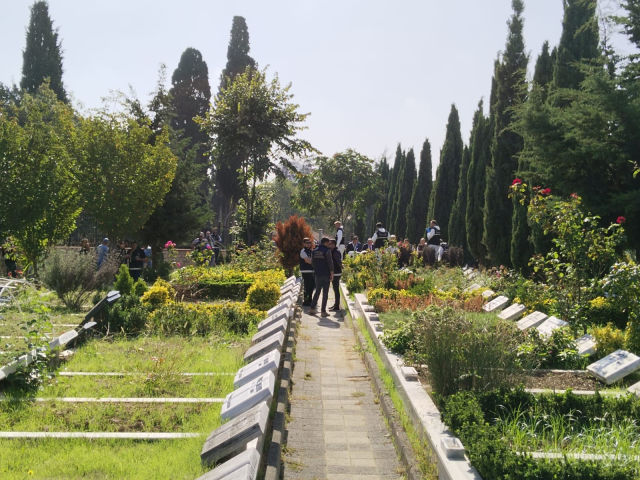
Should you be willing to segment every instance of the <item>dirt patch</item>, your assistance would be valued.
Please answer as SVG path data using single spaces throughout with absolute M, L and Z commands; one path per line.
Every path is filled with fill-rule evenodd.
M 524 376 L 524 383 L 526 388 L 557 390 L 565 390 L 570 388 L 574 390 L 594 390 L 603 388 L 604 385 L 589 375 L 585 374 L 572 373 L 538 372 L 534 372 Z

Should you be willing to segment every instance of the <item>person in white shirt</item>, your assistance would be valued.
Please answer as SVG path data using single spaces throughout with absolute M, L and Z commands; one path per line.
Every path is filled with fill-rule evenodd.
M 430 225 L 426 230 L 427 242 L 428 248 L 434 250 L 436 255 L 436 261 L 440 262 L 442 258 L 443 250 L 441 246 L 441 234 L 439 226 L 437 226 L 436 220 L 431 220 Z
M 335 239 L 338 250 L 344 258 L 344 254 L 346 246 L 346 241 L 344 235 L 344 229 L 340 221 L 336 221 L 334 224 L 336 228 L 336 232 Z

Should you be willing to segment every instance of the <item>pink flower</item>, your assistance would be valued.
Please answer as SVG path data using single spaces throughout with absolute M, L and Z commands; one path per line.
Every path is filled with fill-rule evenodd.
M 181 263 L 179 262 L 177 262 L 177 267 L 180 268 L 181 267 Z
M 176 244 L 169 240 L 165 245 L 166 250 L 167 249 L 172 248 L 176 246 Z
M 617 223 L 620 224 L 622 224 L 626 222 L 626 218 L 623 216 L 619 216 L 617 219 Z
M 513 180 L 512 185 L 512 186 L 519 185 L 523 183 L 521 179 L 517 178 Z
M 541 189 L 540 194 L 544 195 L 548 195 L 551 194 L 551 190 L 550 188 L 546 188 L 542 190 Z
M 209 244 L 208 246 L 207 244 L 206 249 L 211 250 L 211 246 Z
M 577 194 L 578 193 L 573 193 L 569 196 L 574 199 L 575 199 L 579 198 Z

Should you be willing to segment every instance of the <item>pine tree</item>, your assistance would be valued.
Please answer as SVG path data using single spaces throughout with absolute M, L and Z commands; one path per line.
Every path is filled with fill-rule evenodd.
M 446 129 L 445 141 L 441 151 L 440 162 L 438 166 L 429 204 L 428 221 L 435 219 L 438 223 L 443 237 L 448 235 L 448 229 L 451 213 L 457 194 L 464 145 L 462 139 L 460 127 L 459 115 L 456 106 L 452 105 Z
M 23 55 L 22 78 L 20 84 L 21 89 L 25 90 L 29 93 L 34 94 L 47 77 L 49 81 L 49 87 L 53 90 L 60 101 L 68 102 L 62 79 L 63 72 L 61 47 L 58 37 L 58 31 L 53 26 L 53 22 L 49 15 L 48 2 L 41 0 L 34 3 L 31 8 L 31 15 L 26 37 L 26 45 Z
M 427 215 L 429 208 L 429 201 L 433 185 L 432 174 L 431 148 L 429 140 L 426 139 L 421 150 L 418 177 L 415 183 L 411 198 L 406 220 L 407 224 L 407 236 L 412 243 L 417 243 L 424 233 L 427 223 Z
M 245 18 L 241 16 L 234 16 L 232 24 L 231 35 L 227 53 L 227 64 L 221 75 L 220 89 L 226 87 L 228 80 L 233 81 L 237 75 L 244 73 L 247 67 L 255 68 L 256 64 L 255 60 L 249 55 L 250 47 L 248 27 Z
M 517 156 L 524 146 L 522 137 L 510 129 L 513 119 L 513 106 L 522 103 L 526 97 L 526 75 L 528 60 L 525 50 L 523 34 L 523 16 L 524 4 L 522 0 L 512 0 L 513 14 L 509 22 L 509 31 L 506 49 L 496 71 L 497 96 L 494 108 L 495 129 L 492 147 L 492 164 L 487 173 L 484 213 L 484 231 L 483 242 L 487 249 L 489 258 L 494 265 L 510 265 L 511 224 L 513 205 L 508 196 L 508 189 L 517 169 Z
M 403 151 L 398 169 L 394 194 L 393 203 L 391 207 L 391 221 L 389 226 L 389 230 L 399 237 L 405 232 L 398 231 L 398 212 L 400 208 L 400 200 L 402 184 L 407 157 L 406 151 Z
M 388 195 L 390 179 L 390 169 L 385 155 L 383 156 L 380 163 L 378 164 L 377 171 L 381 177 L 382 191 L 378 203 L 374 212 L 373 221 L 373 225 L 369 225 L 371 231 L 374 226 L 377 222 L 386 222 L 388 210 Z
M 410 205 L 411 197 L 417 176 L 414 150 L 411 148 L 407 154 L 403 167 L 402 176 L 399 180 L 397 211 L 395 224 L 395 228 L 398 238 L 408 236 L 407 229 L 408 224 L 406 214 Z
M 546 87 L 550 85 L 553 79 L 554 65 L 555 61 L 554 54 L 549 52 L 549 42 L 545 41 L 543 45 L 541 53 L 538 57 L 536 62 L 533 79 L 533 84 L 542 87 Z M 558 52 L 554 49 L 555 55 Z
M 453 246 L 461 247 L 465 252 L 465 257 L 470 257 L 466 239 L 466 211 L 468 190 L 467 186 L 468 176 L 468 171 L 470 163 L 470 149 L 465 145 L 463 152 L 462 162 L 460 172 L 458 191 L 456 200 L 453 206 L 449 223 L 448 243 Z
M 493 131 L 491 120 L 483 115 L 483 101 L 481 100 L 474 115 L 470 144 L 470 162 L 467 177 L 467 190 L 466 227 L 467 243 L 471 256 L 484 265 L 486 261 L 486 248 L 482 243 L 484 228 L 483 220 L 484 198 L 486 186 L 486 171 L 490 163 L 491 154 L 490 147 Z M 492 92 L 495 92 L 495 77 L 492 82 Z M 492 93 L 492 99 L 496 95 Z
M 584 79 L 584 75 L 577 64 L 584 61 L 590 61 L 599 57 L 599 31 L 595 13 L 597 5 L 597 0 L 564 0 L 564 14 L 562 34 L 558 48 L 554 72 L 554 87 L 561 88 L 578 89 Z
M 393 207 L 396 191 L 398 174 L 402 163 L 402 152 L 401 145 L 398 143 L 393 167 L 391 167 L 389 181 L 389 189 L 387 199 L 387 215 L 384 227 L 391 232 L 391 225 L 394 219 L 393 214 Z

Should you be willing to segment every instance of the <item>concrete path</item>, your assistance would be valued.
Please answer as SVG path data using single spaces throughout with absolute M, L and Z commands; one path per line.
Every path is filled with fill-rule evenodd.
M 371 383 L 363 361 L 356 349 L 356 342 L 351 327 L 345 324 L 342 313 L 332 313 L 330 317 L 322 318 L 319 313 L 313 317 L 304 312 L 298 332 L 294 367 L 290 417 L 287 427 L 287 440 L 284 452 L 284 480 L 346 480 L 403 479 L 402 469 L 379 406 L 374 399 Z M 331 297 L 328 305 L 334 304 Z

